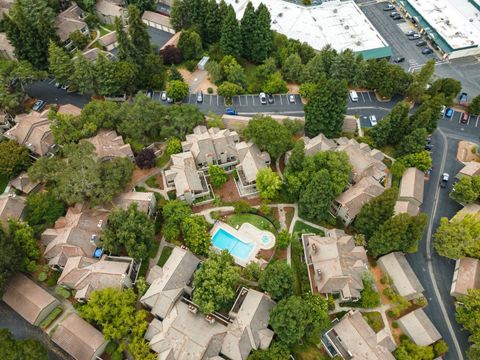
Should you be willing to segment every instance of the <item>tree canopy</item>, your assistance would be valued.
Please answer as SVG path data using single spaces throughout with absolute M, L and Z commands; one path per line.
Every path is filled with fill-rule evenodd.
M 26 360 L 48 360 L 48 355 L 47 350 L 39 341 L 30 339 L 20 340 L 16 340 L 13 336 L 9 329 L 0 329 L 0 347 L 2 350 L 2 357 L 6 360 L 15 360 L 19 359 Z
M 276 261 L 276 262 L 269 264 L 265 270 L 260 274 L 259 285 L 262 290 L 269 293 L 273 300 L 278 301 L 291 296 L 293 292 L 293 286 L 294 276 L 293 271 L 289 264 L 285 261 Z
M 478 349 L 480 345 L 480 289 L 468 289 L 468 295 L 462 296 L 456 304 L 456 319 L 463 327 L 465 329 L 470 332 L 469 341 L 473 344 L 467 352 L 468 358 L 472 360 L 478 359 Z
M 113 209 L 109 215 L 106 229 L 102 233 L 101 238 L 103 246 L 106 250 L 115 254 L 120 254 L 124 248 L 128 255 L 138 260 L 148 258 L 149 252 L 153 246 L 155 231 L 154 222 L 149 218 L 147 214 L 139 210 L 136 203 L 132 203 L 127 209 L 117 208 Z
M 480 236 L 480 217 L 476 214 L 468 214 L 464 216 L 456 216 L 449 221 L 447 218 L 442 218 L 436 232 L 434 236 L 434 246 L 437 252 L 441 255 L 452 259 L 456 259 L 468 256 L 476 258 L 480 258 L 480 244 L 478 240 Z
M 207 255 L 211 245 L 211 237 L 209 231 L 208 232 L 209 226 L 204 217 L 205 216 L 191 216 L 187 217 L 182 221 L 181 228 L 185 243 L 190 250 L 195 254 L 200 255 Z
M 164 205 L 162 209 L 162 215 L 164 220 L 164 224 L 162 228 L 162 232 L 165 237 L 167 241 L 172 241 L 176 240 L 180 237 L 181 233 L 181 225 L 185 219 L 191 215 L 192 211 L 190 207 L 185 202 L 178 200 L 171 200 Z
M 208 171 L 209 179 L 210 177 L 210 182 L 214 188 L 220 188 L 227 182 L 229 178 L 227 173 L 226 173 L 224 169 L 217 165 L 209 165 Z
M 463 204 L 470 204 L 476 202 L 480 196 L 480 176 L 471 176 L 473 177 L 464 176 L 455 184 L 450 195 L 451 198 Z
M 435 356 L 432 346 L 422 346 L 415 344 L 412 340 L 406 339 L 408 340 L 402 340 L 399 347 L 394 351 L 395 358 L 398 360 L 433 360 Z
M 234 264 L 233 257 L 225 250 L 219 253 L 210 253 L 207 259 L 202 264 L 199 270 L 197 270 L 194 276 L 193 285 L 195 289 L 193 293 L 193 302 L 198 305 L 201 313 L 206 314 L 222 309 L 228 308 L 234 299 L 236 294 L 235 290 L 239 280 L 239 274 L 238 269 Z
M 282 184 L 281 180 L 278 174 L 272 171 L 270 167 L 268 167 L 258 171 L 256 177 L 256 186 L 259 192 L 262 199 L 268 200 L 272 200 L 277 196 Z
M 66 207 L 64 202 L 56 198 L 54 194 L 50 191 L 46 191 L 28 195 L 26 199 L 26 203 L 24 219 L 32 228 L 37 236 L 41 234 L 45 230 L 52 227 L 57 219 L 65 214 Z
M 16 141 L 10 140 L 0 142 L 0 173 L 4 175 L 9 178 L 15 177 L 28 168 L 31 163 L 31 158 L 30 158 L 28 149 L 24 146 L 18 144 Z
M 68 144 L 63 147 L 62 152 L 63 157 L 57 156 L 50 158 L 43 157 L 34 163 L 29 170 L 29 176 L 34 181 L 45 181 L 48 187 L 57 198 L 69 205 L 79 202 L 89 201 L 93 205 L 101 204 L 112 200 L 115 195 L 122 191 L 130 179 L 133 169 L 133 164 L 126 158 L 118 158 L 102 163 L 93 153 L 93 145 L 87 142 L 82 142 L 78 144 Z

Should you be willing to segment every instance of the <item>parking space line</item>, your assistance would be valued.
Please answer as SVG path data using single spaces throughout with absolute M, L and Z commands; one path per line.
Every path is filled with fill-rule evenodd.
M 365 102 L 365 100 L 364 96 L 362 92 L 360 92 L 360 94 L 362 98 L 363 102 Z
M 252 100 L 254 106 L 255 104 L 255 98 L 252 94 Z
M 452 115 L 449 120 L 450 121 L 452 121 L 454 117 L 455 113 L 455 110 L 452 110 Z
M 226 100 L 224 96 L 223 101 L 223 106 L 226 106 Z
M 209 95 L 210 101 L 209 103 L 211 106 L 213 95 Z
M 478 123 L 480 119 L 480 114 L 478 117 L 477 115 L 475 127 L 479 126 L 478 125 Z
M 280 94 L 280 104 L 283 105 L 283 100 L 282 99 L 283 95 Z
M 219 106 L 219 102 L 218 95 L 216 96 L 217 100 L 217 106 Z
M 458 123 L 461 123 L 462 115 L 461 113 L 458 120 Z
M 371 95 L 370 97 L 370 92 L 367 92 L 368 97 L 370 102 L 372 102 Z

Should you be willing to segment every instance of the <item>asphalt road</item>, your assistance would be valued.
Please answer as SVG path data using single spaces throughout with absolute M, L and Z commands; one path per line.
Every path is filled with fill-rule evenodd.
M 51 360 L 69 360 L 73 359 L 55 344 L 50 339 L 47 334 L 38 328 L 30 324 L 7 305 L 2 301 L 0 301 L 0 328 L 8 328 L 12 333 L 16 339 L 34 339 L 39 341 L 48 349 L 48 358 Z

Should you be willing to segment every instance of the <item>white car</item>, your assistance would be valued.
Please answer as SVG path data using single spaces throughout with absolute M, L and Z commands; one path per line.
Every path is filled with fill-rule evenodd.
M 370 124 L 371 122 L 372 127 L 377 125 L 377 123 L 378 123 L 375 115 L 370 115 L 369 118 Z
M 352 102 L 358 102 L 358 95 L 356 91 L 355 90 L 351 90 L 350 92 L 349 90 L 349 95 Z
M 267 104 L 267 98 L 265 93 L 263 92 L 259 94 L 260 102 L 260 103 L 264 105 Z
M 167 100 L 167 96 L 166 91 L 162 91 L 161 94 L 161 99 L 162 101 L 166 101 Z
M 447 185 L 449 180 L 449 174 L 447 173 L 443 173 L 442 176 L 441 180 L 440 185 L 442 188 L 446 188 Z
M 288 95 L 288 99 L 290 103 L 295 103 L 295 96 L 293 94 L 289 94 L 291 95 Z

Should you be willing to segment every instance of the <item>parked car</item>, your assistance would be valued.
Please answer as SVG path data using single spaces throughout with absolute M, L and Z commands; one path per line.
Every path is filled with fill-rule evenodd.
M 66 90 L 71 86 L 67 84 L 63 84 L 61 87 L 62 90 Z
M 458 100 L 459 98 L 459 104 L 464 105 L 468 104 L 467 103 L 468 98 L 468 94 L 466 92 L 462 92 L 459 97 Z
M 173 103 L 173 99 L 169 97 L 167 97 L 167 102 L 169 103 Z
M 431 48 L 427 47 L 422 50 L 422 54 L 426 55 L 434 53 L 433 52 L 433 50 Z
M 449 174 L 447 173 L 443 173 L 442 176 L 441 180 L 440 185 L 442 188 L 446 188 L 447 185 L 449 180 Z
M 397 15 L 401 15 L 397 12 L 395 11 L 390 13 L 390 17 L 392 17 L 392 18 Z
M 416 34 L 417 34 L 417 32 L 413 30 L 408 30 L 405 34 L 405 35 L 410 36 Z
M 453 109 L 451 108 L 447 108 L 445 112 L 445 117 L 450 118 L 453 116 Z
M 40 111 L 46 106 L 46 102 L 42 100 L 37 100 L 34 104 L 32 108 L 33 111 Z
M 445 105 L 442 105 L 441 112 L 441 116 L 443 117 L 445 115 L 446 107 Z
M 358 102 L 358 95 L 356 91 L 355 90 L 351 90 L 350 92 L 349 90 L 349 95 L 352 102 Z
M 470 116 L 468 112 L 466 112 L 462 114 L 461 121 L 462 124 L 467 124 Z
M 419 47 L 426 46 L 427 44 L 428 43 L 424 40 L 420 40 L 416 42 L 416 46 Z
M 200 91 L 198 92 L 197 93 L 197 103 L 202 103 L 203 101 L 203 93 L 204 92 Z
M 394 5 L 390 4 L 387 4 L 383 9 L 383 11 L 388 11 L 393 10 L 395 9 Z
M 260 102 L 260 103 L 264 105 L 267 104 L 267 100 L 266 95 L 264 92 L 262 92 L 259 94 Z
M 369 120 L 372 126 L 376 126 L 377 124 L 378 123 L 375 115 L 370 115 L 369 118 Z
M 54 84 L 55 88 L 60 88 L 62 85 L 61 86 L 60 82 L 57 82 Z
M 400 56 L 395 58 L 392 60 L 396 63 L 401 63 L 405 61 L 405 58 L 402 56 Z
M 146 93 L 147 97 L 151 99 L 153 98 L 153 90 L 149 89 L 146 91 Z
M 271 104 L 275 103 L 274 102 L 274 96 L 271 94 L 267 94 L 268 103 Z
M 415 33 L 408 37 L 410 41 L 411 40 L 417 40 L 421 38 L 421 35 L 417 33 Z
M 162 91 L 161 94 L 161 99 L 162 101 L 166 101 L 167 100 L 167 96 L 166 91 Z
M 295 103 L 295 96 L 293 94 L 289 94 L 288 97 L 289 102 L 291 103 Z
M 430 151 L 432 150 L 433 146 L 434 145 L 428 144 L 426 144 L 424 148 L 425 150 Z
M 397 14 L 393 16 L 392 19 L 395 20 L 399 20 L 403 19 L 401 15 L 399 14 Z
M 225 113 L 228 115 L 237 115 L 238 113 L 235 109 L 231 108 L 227 108 Z

